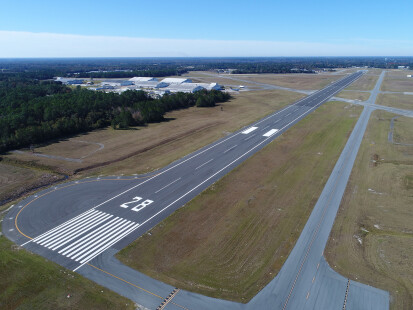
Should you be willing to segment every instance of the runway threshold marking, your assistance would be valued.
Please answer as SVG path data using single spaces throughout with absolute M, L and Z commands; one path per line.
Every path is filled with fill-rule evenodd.
M 34 239 L 33 242 L 54 251 L 58 250 L 58 253 L 81 264 L 89 261 L 114 244 L 118 241 L 132 232 L 141 225 L 135 222 L 118 217 L 112 215 L 104 212 L 93 210 L 85 215 L 72 219 Z
M 54 188 L 54 189 L 39 196 L 29 202 L 25 205 L 21 207 L 20 211 L 19 211 L 14 219 L 15 219 L 15 226 L 19 233 L 30 240 L 22 244 L 21 246 L 23 246 L 32 240 L 33 238 L 23 233 L 18 226 L 17 221 L 19 216 L 24 209 L 32 203 L 37 200 L 47 195 L 59 190 L 67 188 L 73 186 L 86 183 L 105 181 L 129 181 L 139 179 L 143 179 L 151 177 L 154 177 L 151 175 L 142 177 L 137 178 L 135 177 L 132 179 L 104 179 L 90 180 L 82 182 L 76 181 L 74 183 L 64 186 L 62 186 L 58 188 Z M 93 210 L 91 209 L 85 212 L 91 211 Z M 81 214 L 81 215 L 77 215 L 79 216 L 83 215 L 84 213 Z M 158 175 L 157 173 L 155 176 Z

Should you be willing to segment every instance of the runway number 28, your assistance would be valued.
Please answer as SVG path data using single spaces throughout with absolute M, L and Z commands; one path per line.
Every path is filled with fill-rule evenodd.
M 133 206 L 131 209 L 133 211 L 138 212 L 140 211 L 152 203 L 153 203 L 153 201 L 148 199 L 141 202 L 142 198 L 143 197 L 134 197 L 132 201 L 127 202 L 120 205 L 120 207 L 125 208 L 127 208 Z

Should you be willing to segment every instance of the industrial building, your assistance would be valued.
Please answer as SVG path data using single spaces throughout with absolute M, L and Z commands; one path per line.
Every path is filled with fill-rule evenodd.
M 134 77 L 128 80 L 130 81 L 136 84 L 136 83 L 143 82 L 151 82 L 158 81 L 158 79 L 153 77 Z
M 172 92 L 170 93 L 182 92 L 189 93 L 193 93 L 204 89 L 204 87 L 200 86 L 194 85 L 194 83 L 184 83 L 180 84 L 172 84 L 165 88 L 165 90 Z
M 192 83 L 192 80 L 184 78 L 166 78 L 162 80 L 162 82 L 170 84 L 177 84 L 188 83 Z
M 103 86 L 107 85 L 110 86 L 117 87 L 133 85 L 134 83 L 132 81 L 122 80 L 106 80 L 108 81 L 104 81 L 100 84 Z
M 82 79 L 76 79 L 70 78 L 59 77 L 55 78 L 55 81 L 61 82 L 62 84 L 69 85 L 78 85 L 83 84 L 86 82 Z

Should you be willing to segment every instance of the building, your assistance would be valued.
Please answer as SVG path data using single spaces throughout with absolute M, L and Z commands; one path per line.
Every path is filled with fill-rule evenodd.
M 85 81 L 82 79 L 76 79 L 70 78 L 59 77 L 55 78 L 55 81 L 61 82 L 62 84 L 69 85 L 77 85 L 84 84 Z
M 158 79 L 153 77 L 134 77 L 128 80 L 135 83 L 138 82 L 151 82 L 158 81 Z
M 116 87 L 125 86 L 133 85 L 134 83 L 132 81 L 122 80 L 106 80 L 108 81 L 104 81 L 100 84 L 103 86 L 107 85 L 110 86 Z
M 212 90 L 221 90 L 223 87 L 217 83 L 183 83 L 180 85 L 187 85 L 187 84 L 195 86 L 199 86 L 209 91 Z
M 161 81 L 162 82 L 170 84 L 179 84 L 177 85 L 184 83 L 192 83 L 192 80 L 184 78 L 166 78 Z
M 179 92 L 192 93 L 205 89 L 204 87 L 197 85 L 193 85 L 196 83 L 184 83 L 180 84 L 172 84 L 162 90 L 164 90 L 173 93 Z
M 134 84 L 137 88 L 144 89 L 156 89 L 163 88 L 169 86 L 169 84 L 167 83 L 156 81 L 142 81 L 140 82 L 134 82 Z

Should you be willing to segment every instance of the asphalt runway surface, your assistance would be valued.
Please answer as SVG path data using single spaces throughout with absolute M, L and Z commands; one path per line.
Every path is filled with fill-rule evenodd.
M 361 76 L 364 72 L 356 72 L 266 117 L 151 174 L 133 177 L 104 177 L 66 183 L 40 192 L 16 205 L 6 216 L 3 222 L 3 232 L 11 240 L 29 250 L 83 275 L 151 309 L 158 307 L 163 298 L 174 292 L 174 288 L 143 275 L 119 263 L 112 255 L 153 227 L 252 155 L 257 152 L 337 93 Z M 165 309 L 236 309 L 240 308 L 259 309 L 318 309 L 328 301 L 341 310 L 354 286 L 331 270 L 323 260 L 322 251 L 326 242 L 337 211 L 324 205 L 315 208 L 302 234 L 283 268 L 274 280 L 246 305 L 215 299 L 184 291 L 175 292 Z M 381 302 L 381 306 L 370 309 L 388 309 L 388 293 L 358 284 L 363 288 L 358 290 L 367 296 Z M 355 132 L 366 128 L 369 114 L 365 108 L 347 145 L 362 142 Z M 342 155 L 339 160 L 347 175 L 351 172 L 352 162 L 347 159 L 357 154 L 358 147 L 350 147 L 349 155 Z M 326 195 L 328 203 L 338 196 L 330 190 L 322 195 L 319 201 Z M 361 303 L 357 297 L 354 304 L 378 306 L 376 302 Z M 335 179 L 333 189 L 345 189 L 346 181 L 339 186 Z M 326 290 L 321 288 L 330 282 Z

